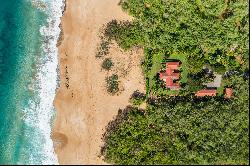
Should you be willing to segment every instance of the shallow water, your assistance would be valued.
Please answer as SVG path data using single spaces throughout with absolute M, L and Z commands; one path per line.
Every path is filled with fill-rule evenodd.
M 0 0 L 0 83 L 0 164 L 57 164 L 57 159 L 54 153 L 52 141 L 50 138 L 51 127 L 55 111 L 53 105 L 53 100 L 57 84 L 57 52 L 56 43 L 60 30 L 58 26 L 61 13 L 62 0 L 44 0 L 46 8 L 39 8 L 33 0 Z

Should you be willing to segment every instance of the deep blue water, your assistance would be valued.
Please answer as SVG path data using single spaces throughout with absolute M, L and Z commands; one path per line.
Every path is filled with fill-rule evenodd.
M 44 162 L 44 155 L 40 148 L 46 140 L 43 138 L 43 134 L 36 130 L 35 126 L 30 126 L 24 121 L 26 115 L 24 111 L 30 104 L 31 97 L 34 103 L 39 102 L 39 98 L 37 97 L 36 82 L 37 67 L 42 59 L 42 49 L 41 47 L 43 39 L 39 31 L 42 26 L 46 25 L 47 21 L 46 20 L 47 16 L 44 11 L 38 9 L 31 4 L 30 0 L 0 0 L 0 80 L 0 164 L 38 164 Z

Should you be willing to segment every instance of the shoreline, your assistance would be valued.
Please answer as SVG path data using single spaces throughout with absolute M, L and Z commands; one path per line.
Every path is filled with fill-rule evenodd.
M 53 103 L 53 99 L 55 95 L 57 87 L 57 80 L 55 80 L 57 77 L 58 55 L 57 54 L 57 45 L 56 47 L 58 37 L 60 30 L 58 26 L 60 22 L 60 18 L 62 13 L 61 11 L 61 7 L 63 4 L 63 0 L 54 0 L 56 1 L 44 3 L 45 6 L 40 10 L 47 12 L 48 17 L 46 18 L 47 25 L 40 28 L 40 32 L 43 37 L 45 41 L 42 46 L 43 52 L 46 56 L 47 63 L 40 64 L 40 70 L 37 76 L 40 83 L 39 84 L 40 90 L 39 94 L 40 98 L 40 103 L 38 115 L 41 120 L 38 124 L 40 129 L 45 135 L 46 141 L 46 145 L 44 148 L 47 156 L 44 157 L 48 158 L 43 162 L 48 164 L 51 163 L 58 164 L 58 160 L 53 147 L 53 142 L 50 136 L 52 129 L 52 125 L 51 120 L 55 113 Z M 37 123 L 33 122 L 36 127 Z M 52 80 L 50 81 L 43 81 L 45 80 Z
M 65 0 L 65 9 L 62 16 L 60 25 L 61 31 L 57 44 L 58 50 L 58 59 L 60 84 L 56 91 L 56 95 L 54 99 L 54 104 L 56 111 L 56 115 L 53 124 L 51 137 L 53 141 L 55 151 L 58 157 L 59 164 L 106 164 L 100 156 L 100 151 L 103 144 L 102 139 L 102 135 L 105 131 L 106 125 L 117 115 L 119 108 L 124 108 L 129 104 L 128 100 L 133 91 L 138 89 L 144 92 L 144 82 L 142 72 L 140 65 L 141 55 L 141 51 L 132 51 L 125 53 L 115 45 L 112 46 L 109 56 L 113 58 L 117 65 L 113 72 L 118 72 L 124 66 L 132 64 L 127 75 L 120 78 L 120 80 L 124 90 L 119 95 L 111 96 L 106 92 L 105 83 L 105 77 L 109 74 L 101 70 L 101 60 L 96 59 L 95 54 L 100 40 L 98 35 L 103 25 L 114 19 L 121 20 L 131 20 L 131 17 L 122 11 L 120 6 L 118 6 L 119 0 L 105 0 L 100 2 L 99 0 L 93 0 L 89 2 L 78 0 L 71 1 Z M 122 63 L 123 59 L 127 62 Z

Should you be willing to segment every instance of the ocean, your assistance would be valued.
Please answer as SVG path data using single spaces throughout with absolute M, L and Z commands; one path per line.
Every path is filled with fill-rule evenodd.
M 59 85 L 58 74 L 58 51 L 56 46 L 60 31 L 59 25 L 62 12 L 64 8 L 64 4 L 63 0 L 0 0 L 0 92 L 0 164 L 58 164 L 57 158 L 54 151 L 52 142 L 50 135 L 54 117 L 56 113 L 53 104 L 53 100 L 55 96 L 56 89 Z

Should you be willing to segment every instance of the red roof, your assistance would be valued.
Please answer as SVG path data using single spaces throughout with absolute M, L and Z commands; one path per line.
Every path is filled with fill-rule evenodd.
M 166 62 L 166 64 L 167 68 L 176 69 L 178 69 L 179 65 L 179 62 Z
M 167 68 L 166 70 L 166 74 L 169 75 L 170 75 L 174 72 L 173 71 L 171 68 Z
M 231 88 L 226 88 L 225 91 L 225 98 L 231 98 L 233 93 L 233 89 Z
M 166 86 L 172 86 L 173 85 L 173 81 L 171 77 L 167 77 L 166 80 Z
M 177 82 L 173 84 L 173 86 L 180 87 L 180 84 Z
M 168 78 L 177 79 L 175 80 L 179 79 L 180 75 L 180 73 L 173 73 L 169 74 L 166 72 L 163 73 L 162 71 L 160 74 L 160 79 L 167 79 Z
M 199 97 L 210 96 L 216 96 L 217 91 L 212 89 L 213 90 L 208 89 L 204 89 L 204 90 L 197 91 L 195 95 Z
M 178 83 L 174 83 L 172 87 L 172 89 L 180 89 L 180 84 Z
M 160 79 L 166 79 L 166 73 L 160 72 Z
M 166 88 L 175 89 L 179 89 L 180 87 L 179 83 L 174 83 L 174 80 L 178 80 L 180 76 L 180 73 L 179 72 L 175 72 L 176 68 L 177 70 L 179 66 L 179 62 L 167 62 L 166 65 L 166 70 L 163 74 L 163 72 L 160 73 L 160 79 L 164 80 L 166 83 Z
M 168 77 L 167 76 L 166 83 L 166 88 L 173 89 L 179 89 L 180 88 L 180 84 L 178 83 L 174 83 L 172 78 Z
M 180 73 L 172 73 L 172 75 L 171 75 L 173 79 L 179 79 Z

